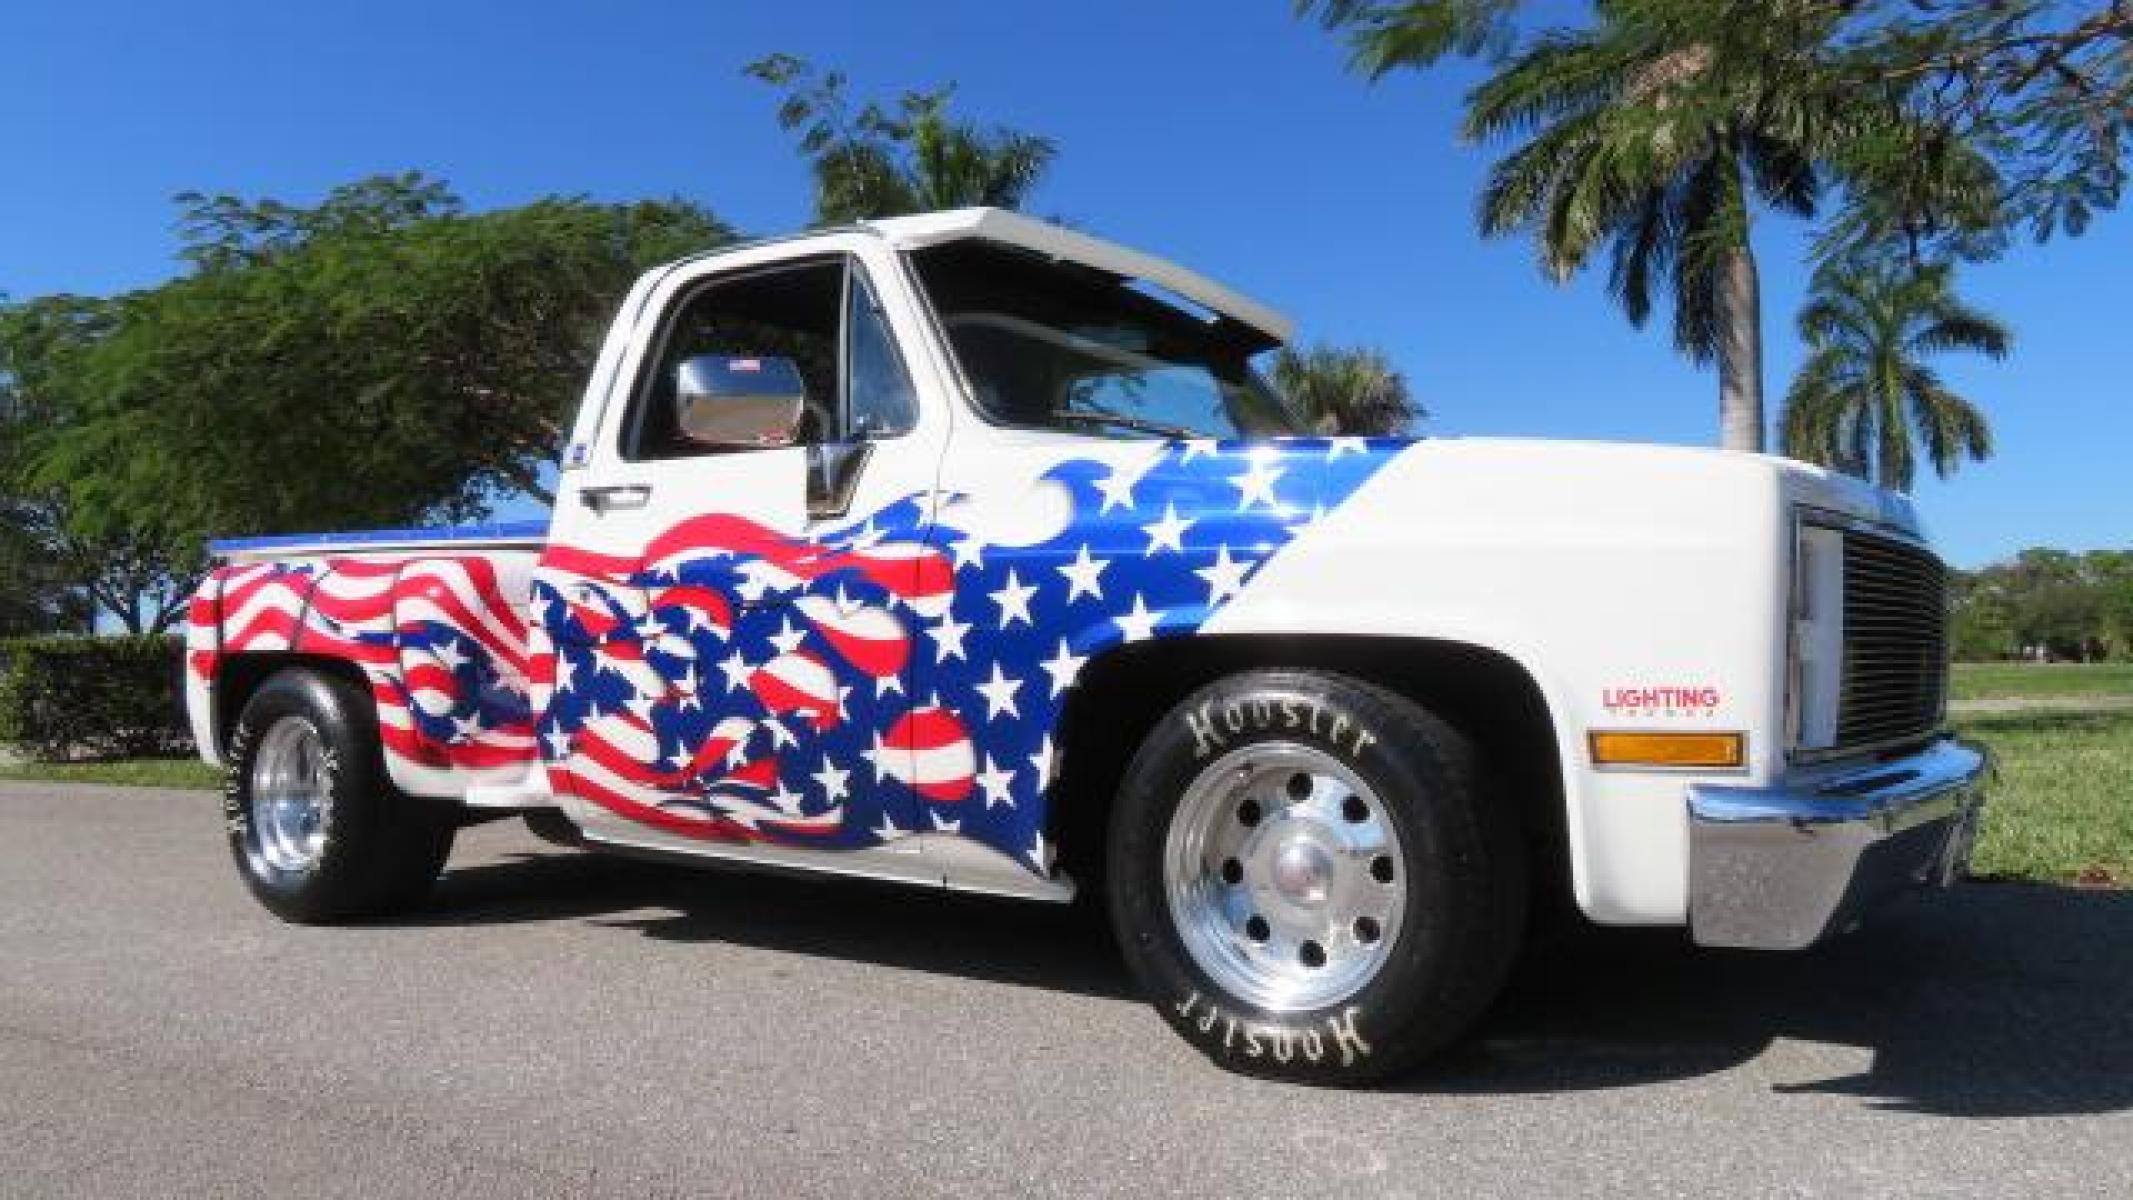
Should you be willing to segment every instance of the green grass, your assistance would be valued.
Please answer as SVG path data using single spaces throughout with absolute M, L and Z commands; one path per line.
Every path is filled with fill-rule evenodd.
M 1952 698 L 1957 701 L 1988 699 L 2022 700 L 2098 696 L 2133 697 L 2133 663 L 2074 664 L 1968 663 L 1955 665 L 1952 678 Z
M 196 759 L 135 759 L 111 761 L 70 763 L 0 762 L 0 779 L 31 780 L 170 788 L 217 789 L 221 786 L 221 771 Z
M 1988 792 L 1986 815 L 1972 870 L 1978 875 L 2073 883 L 2133 886 L 2133 711 L 2088 711 L 2055 708 L 1958 719 L 1957 732 L 1991 748 L 1999 776 Z

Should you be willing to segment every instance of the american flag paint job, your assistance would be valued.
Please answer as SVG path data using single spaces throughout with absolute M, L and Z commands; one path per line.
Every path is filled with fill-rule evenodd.
M 704 513 L 674 525 L 634 554 L 551 543 L 534 566 L 523 552 L 453 553 L 399 560 L 330 556 L 222 567 L 195 598 L 189 637 L 191 670 L 212 679 L 221 655 L 288 650 L 354 661 L 369 678 L 393 775 L 451 792 L 545 768 L 551 789 L 684 840 L 855 850 L 922 833 L 969 838 L 1046 875 L 1052 862 L 1044 831 L 1059 719 L 1077 677 L 1091 659 L 1128 641 L 1190 635 L 1248 585 L 1261 566 L 1375 473 L 1389 449 L 1354 439 L 1296 439 L 1273 442 L 1140 444 L 1047 455 L 1017 485 L 979 495 L 919 494 L 803 538 L 729 513 Z
M 1129 640 L 1189 635 L 1244 587 L 1263 563 L 1371 476 L 1387 455 L 1359 440 L 1301 439 L 1274 443 L 1183 443 L 1052 457 L 1017 489 L 980 496 L 912 496 L 810 538 L 788 537 L 733 516 L 700 516 L 665 532 L 632 559 L 559 544 L 545 552 L 535 587 L 537 621 L 554 640 L 556 685 L 538 726 L 554 785 L 630 820 L 693 839 L 810 845 L 833 851 L 874 846 L 919 832 L 972 838 L 1044 874 L 1052 857 L 1044 836 L 1058 720 L 1077 675 L 1090 659 Z M 1004 508 L 1059 513 L 1037 536 L 999 537 Z
M 333 556 L 224 566 L 211 574 L 193 599 L 188 630 L 189 668 L 200 679 L 213 679 L 224 655 L 288 651 L 352 662 L 364 672 L 377 707 L 381 739 L 396 778 L 405 783 L 448 775 L 455 793 L 471 784 L 523 777 L 537 762 L 528 679 L 530 655 L 526 622 L 511 596 L 524 597 L 529 554 L 381 560 Z

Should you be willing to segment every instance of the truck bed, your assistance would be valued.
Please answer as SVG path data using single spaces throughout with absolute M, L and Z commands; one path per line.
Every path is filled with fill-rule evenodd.
M 275 656 L 334 660 L 360 674 L 377 707 L 387 769 L 399 789 L 416 794 L 473 798 L 476 793 L 540 798 L 546 790 L 535 739 L 530 628 L 532 575 L 546 539 L 546 521 L 278 536 L 215 542 L 210 549 L 223 560 L 196 591 L 187 618 L 187 680 L 199 692 L 191 706 L 202 752 L 218 747 L 236 713 L 220 711 L 217 688 L 237 660 L 269 661 Z
M 539 549 L 546 541 L 548 524 L 545 520 L 434 527 L 425 527 L 267 536 L 213 541 L 208 546 L 213 555 L 234 561 L 327 554 L 381 554 L 443 549 L 459 552 L 474 549 L 501 548 Z

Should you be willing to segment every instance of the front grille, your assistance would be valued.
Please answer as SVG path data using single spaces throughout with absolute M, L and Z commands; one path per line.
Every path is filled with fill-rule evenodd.
M 1943 718 L 1947 675 L 1947 589 L 1945 568 L 1930 552 L 1910 544 L 1850 529 L 1843 541 L 1843 668 L 1836 741 L 1840 749 L 1884 745 L 1927 735 L 1937 728 Z

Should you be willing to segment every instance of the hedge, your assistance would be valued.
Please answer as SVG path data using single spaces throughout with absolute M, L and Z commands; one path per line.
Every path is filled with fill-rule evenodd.
M 0 641 L 0 743 L 12 743 L 18 751 L 38 761 L 55 762 L 81 759 L 184 755 L 194 748 L 182 708 L 182 639 L 169 636 L 112 638 L 46 638 Z

